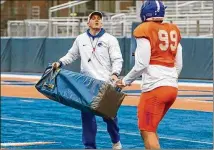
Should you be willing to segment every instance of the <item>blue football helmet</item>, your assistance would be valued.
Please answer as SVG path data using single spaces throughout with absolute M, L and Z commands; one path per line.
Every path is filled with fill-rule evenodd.
M 166 8 L 162 2 L 158 0 L 145 0 L 141 8 L 140 16 L 142 21 L 143 22 L 147 20 L 151 20 L 156 19 L 163 20 L 165 14 L 165 10 Z

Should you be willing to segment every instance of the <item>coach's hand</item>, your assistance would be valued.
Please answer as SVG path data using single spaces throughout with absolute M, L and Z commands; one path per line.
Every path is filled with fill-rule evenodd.
M 56 69 L 60 67 L 60 63 L 59 62 L 56 62 L 52 63 L 53 70 L 54 69 Z
M 116 81 L 116 86 L 122 89 L 123 88 L 127 86 L 123 83 L 122 79 L 121 78 L 120 80 Z

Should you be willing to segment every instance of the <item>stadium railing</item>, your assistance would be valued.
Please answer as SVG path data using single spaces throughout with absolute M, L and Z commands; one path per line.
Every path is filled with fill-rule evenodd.
M 165 22 L 172 22 L 176 24 L 180 29 L 183 36 L 212 36 L 213 26 L 213 16 L 211 12 L 213 12 L 213 8 L 209 6 L 213 3 L 209 1 L 163 1 L 168 7 L 166 10 L 166 15 Z M 36 20 L 30 19 L 32 20 L 14 21 L 8 21 L 8 25 L 7 34 L 9 36 L 27 36 L 32 37 L 37 36 L 48 37 L 46 36 L 53 37 L 58 37 L 62 36 L 71 37 L 75 37 L 81 33 L 83 33 L 87 28 L 87 16 L 81 17 L 52 17 L 51 14 L 49 19 L 43 20 L 42 19 Z M 129 10 L 123 13 L 117 13 L 113 15 L 104 17 L 104 28 L 110 33 L 116 36 L 122 36 L 131 37 L 132 33 L 131 34 L 132 23 L 135 22 L 139 22 L 139 21 L 135 13 L 132 11 L 137 9 L 134 7 L 130 7 Z M 50 12 L 59 10 L 69 6 L 62 4 L 60 8 L 59 6 L 50 9 Z M 70 2 L 69 8 L 74 4 Z

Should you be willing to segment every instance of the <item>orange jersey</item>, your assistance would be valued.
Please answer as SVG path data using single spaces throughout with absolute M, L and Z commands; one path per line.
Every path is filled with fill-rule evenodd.
M 178 44 L 180 43 L 181 37 L 180 32 L 176 25 L 168 23 L 147 22 L 146 22 L 145 22 L 141 24 L 134 30 L 134 34 L 133 32 L 135 38 L 145 38 L 149 40 L 151 45 L 151 53 L 150 64 L 153 65 L 159 65 L 169 67 L 174 67 L 175 63 L 175 58 L 177 51 Z

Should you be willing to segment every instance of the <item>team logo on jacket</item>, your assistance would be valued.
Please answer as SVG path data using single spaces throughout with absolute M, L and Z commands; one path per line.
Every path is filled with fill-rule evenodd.
M 104 48 L 105 47 L 106 48 L 108 44 L 107 43 L 103 41 L 99 41 L 97 45 L 99 47 L 103 47 Z
M 100 42 L 99 44 L 98 42 L 98 47 L 100 47 L 104 45 Z

